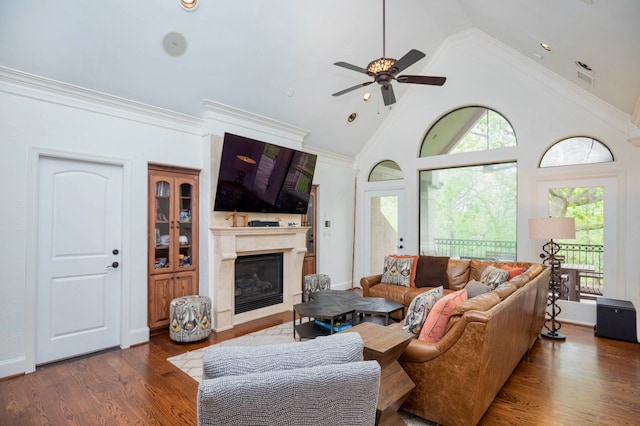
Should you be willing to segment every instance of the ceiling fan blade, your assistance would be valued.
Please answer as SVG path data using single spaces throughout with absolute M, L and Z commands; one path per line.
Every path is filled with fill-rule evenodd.
M 446 82 L 446 77 L 425 76 L 409 75 L 403 75 L 398 77 L 394 79 L 400 83 L 406 83 L 423 84 L 430 85 L 441 86 Z
M 349 69 L 358 72 L 362 73 L 367 74 L 367 70 L 363 68 L 344 62 L 335 62 L 334 65 Z
M 424 53 L 415 49 L 412 49 L 406 54 L 395 62 L 393 66 L 391 67 L 390 72 L 391 74 L 395 74 L 407 68 L 426 56 Z
M 385 107 L 394 104 L 396 101 L 394 94 L 393 88 L 391 84 L 381 85 L 381 91 Z
M 332 96 L 339 96 L 349 92 L 357 89 L 363 87 L 367 86 L 373 83 L 375 81 L 369 81 L 371 82 L 367 82 L 360 84 L 356 85 L 338 92 L 332 94 Z

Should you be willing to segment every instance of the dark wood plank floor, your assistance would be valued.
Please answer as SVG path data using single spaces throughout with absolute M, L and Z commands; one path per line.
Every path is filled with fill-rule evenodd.
M 197 383 L 167 361 L 168 357 L 289 321 L 293 315 L 289 312 L 241 325 L 229 331 L 214 333 L 202 343 L 178 344 L 171 341 L 166 333 L 151 337 L 150 343 L 124 350 L 115 350 L 40 368 L 34 373 L 0 381 L 0 425 L 196 425 L 196 401 Z M 481 421 L 482 425 L 640 425 L 640 345 L 594 337 L 592 328 L 564 324 L 562 330 L 567 336 L 567 341 L 540 340 L 536 343 L 529 356 L 523 359 Z

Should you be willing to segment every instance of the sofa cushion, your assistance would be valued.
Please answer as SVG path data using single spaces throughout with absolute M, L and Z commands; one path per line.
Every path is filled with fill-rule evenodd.
M 509 272 L 498 268 L 492 265 L 488 265 L 483 271 L 480 278 L 480 282 L 494 289 L 500 284 L 507 281 L 509 274 Z
M 497 294 L 500 298 L 502 300 L 504 299 L 517 290 L 518 287 L 512 282 L 508 282 L 502 283 L 501 284 L 497 286 L 493 293 Z
M 434 287 L 443 286 L 443 288 L 448 288 L 449 284 L 447 272 L 449 257 L 439 256 L 419 256 L 417 263 L 417 268 L 415 282 L 416 287 Z
M 451 316 L 461 315 L 470 310 L 486 311 L 490 309 L 501 301 L 499 295 L 494 292 L 489 292 L 487 293 L 481 294 L 473 298 L 469 298 L 465 300 L 458 304 L 452 312 Z
M 406 287 L 410 287 L 415 273 L 414 265 L 415 265 L 416 256 L 396 257 L 392 256 L 385 256 L 381 283 L 394 284 Z
M 381 284 L 383 283 L 372 286 L 369 291 L 369 297 L 378 297 L 390 299 L 407 306 L 404 302 L 405 300 L 405 294 L 411 290 L 416 288 L 400 286 L 395 284 Z
M 439 300 L 443 297 L 443 287 L 439 286 L 416 296 L 411 302 L 408 308 L 404 323 L 402 329 L 413 334 L 417 337 L 419 335 L 428 314 L 435 304 Z
M 473 298 L 484 293 L 486 293 L 492 290 L 492 288 L 480 282 L 475 280 L 470 280 L 465 287 L 469 299 Z
M 459 303 L 467 299 L 467 293 L 465 289 L 462 289 L 442 297 L 434 306 L 431 310 L 426 319 L 419 336 L 419 340 L 423 340 L 429 342 L 438 342 L 444 335 L 449 317 Z
M 448 288 L 449 288 L 455 291 L 459 290 L 465 287 L 470 278 L 469 274 L 470 272 L 470 260 L 450 259 L 448 262 L 447 272 L 448 278 Z

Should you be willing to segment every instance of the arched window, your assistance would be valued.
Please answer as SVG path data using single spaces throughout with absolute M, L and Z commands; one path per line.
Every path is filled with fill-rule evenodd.
M 404 178 L 402 171 L 397 163 L 391 160 L 383 160 L 374 166 L 371 171 L 368 178 L 369 182 L 385 181 L 394 180 L 400 180 Z
M 572 137 L 561 140 L 552 145 L 543 155 L 539 165 L 540 168 L 573 165 L 613 162 L 614 160 L 612 153 L 605 144 L 591 137 L 582 136 L 580 137 Z
M 486 150 L 512 146 L 516 146 L 516 139 L 514 130 L 506 118 L 494 110 L 480 106 L 470 106 L 457 109 L 441 117 L 428 131 L 423 141 L 420 151 L 420 157 Z

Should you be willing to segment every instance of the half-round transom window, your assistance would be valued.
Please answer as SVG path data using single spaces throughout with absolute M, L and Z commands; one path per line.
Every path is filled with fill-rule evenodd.
M 480 106 L 468 106 L 453 111 L 440 118 L 428 131 L 423 141 L 420 151 L 420 157 L 425 157 L 446 154 L 487 150 L 505 147 L 516 146 L 516 139 L 514 130 L 506 118 L 494 110 Z
M 571 137 L 560 141 L 551 146 L 545 153 L 541 159 L 539 167 L 550 167 L 585 164 L 612 162 L 614 161 L 613 155 L 607 146 L 601 142 L 593 138 L 587 137 Z
M 398 164 L 391 160 L 384 160 L 375 165 L 372 169 L 369 175 L 368 181 L 371 182 L 381 181 L 398 180 L 403 179 L 403 174 Z

